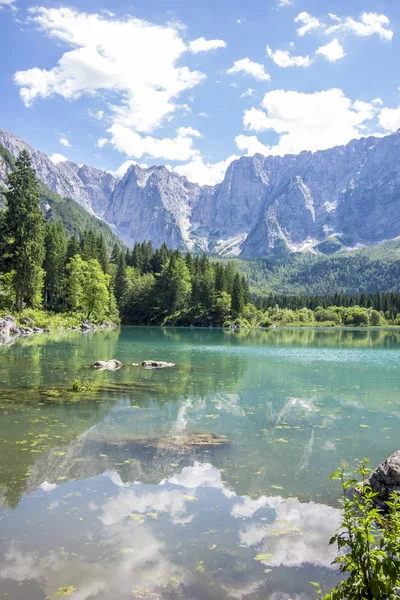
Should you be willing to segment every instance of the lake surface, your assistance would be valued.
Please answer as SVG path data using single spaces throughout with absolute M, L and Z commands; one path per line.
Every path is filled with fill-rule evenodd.
M 301 600 L 315 597 L 309 581 L 319 581 L 325 590 L 335 585 L 338 576 L 331 563 L 336 553 L 327 543 L 338 523 L 339 487 L 328 478 L 341 462 L 369 456 L 373 467 L 400 447 L 400 334 L 392 331 L 297 330 L 249 331 L 198 330 L 124 327 L 119 331 L 80 335 L 30 337 L 0 350 L 0 597 L 9 600 L 42 600 L 68 594 L 75 599 L 243 599 Z M 127 365 L 117 372 L 97 372 L 89 367 L 95 360 L 114 358 L 128 364 L 148 359 L 174 361 L 176 368 L 152 370 Z M 195 433 L 211 432 L 221 444 L 196 447 L 190 443 Z M 77 378 L 90 381 L 94 389 L 86 394 L 73 394 L 72 385 Z

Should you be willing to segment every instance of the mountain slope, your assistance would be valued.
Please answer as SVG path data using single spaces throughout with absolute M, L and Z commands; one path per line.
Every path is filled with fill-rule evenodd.
M 121 244 L 120 240 L 107 223 L 98 218 L 89 212 L 75 201 L 69 198 L 62 198 L 55 192 L 51 190 L 42 183 L 40 183 L 41 207 L 47 220 L 56 220 L 60 219 L 63 223 L 66 230 L 69 235 L 75 234 L 77 236 L 85 230 L 89 228 L 93 230 L 97 236 L 102 234 L 106 244 L 110 250 L 115 243 Z M 1 191 L 6 191 L 6 183 L 8 175 L 14 168 L 15 160 L 10 152 L 0 145 L 0 208 L 5 205 Z
M 234 255 L 249 258 L 295 252 L 330 253 L 379 243 L 400 236 L 400 132 L 380 138 L 371 137 L 354 140 L 346 145 L 312 153 L 303 151 L 300 155 L 243 157 L 231 163 L 222 182 L 214 187 L 197 185 L 163 167 L 143 169 L 136 165 L 131 167 L 122 179 L 118 180 L 108 173 L 69 162 L 54 165 L 46 155 L 31 148 L 20 138 L 0 129 L 0 142 L 15 156 L 24 146 L 30 153 L 39 178 L 52 190 L 64 197 L 71 197 L 88 211 L 105 219 L 128 245 L 150 239 L 157 248 L 165 241 L 169 247 L 199 249 L 223 256 Z

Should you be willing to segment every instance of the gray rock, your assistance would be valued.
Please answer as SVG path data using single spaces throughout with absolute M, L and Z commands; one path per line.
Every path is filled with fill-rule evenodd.
M 123 366 L 121 362 L 115 359 L 111 359 L 107 361 L 96 361 L 93 365 L 93 367 L 99 370 L 117 370 L 121 368 Z
M 378 494 L 375 498 L 375 502 L 379 507 L 384 508 L 386 507 L 386 502 L 394 492 L 400 492 L 400 450 L 398 450 L 378 466 L 370 476 L 366 483 L 372 490 Z
M 0 344 L 5 344 L 10 340 L 11 336 L 17 333 L 16 323 L 14 317 L 10 316 L 5 317 L 0 319 Z
M 21 323 L 28 326 L 31 326 L 33 323 L 32 319 L 28 317 L 25 317 L 21 319 Z
M 81 328 L 82 331 L 87 331 L 91 330 L 91 324 L 86 320 L 84 320 L 81 324 L 80 328 Z
M 146 369 L 150 369 L 161 368 L 172 367 L 176 366 L 175 363 L 162 361 L 146 360 L 141 363 L 141 365 Z
M 38 334 L 43 333 L 43 330 L 41 328 L 37 327 L 33 327 L 33 333 Z
M 140 365 L 138 364 L 140 363 L 131 363 L 131 366 L 135 366 L 135 367 Z

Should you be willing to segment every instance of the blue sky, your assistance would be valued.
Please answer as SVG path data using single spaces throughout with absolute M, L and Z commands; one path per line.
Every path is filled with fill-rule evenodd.
M 217 183 L 232 159 L 243 154 L 282 154 L 321 149 L 347 143 L 350 139 L 371 134 L 384 135 L 400 128 L 399 58 L 400 54 L 400 3 L 396 0 L 207 0 L 150 0 L 131 3 L 120 0 L 75 0 L 73 5 L 44 0 L 35 4 L 25 0 L 0 0 L 1 125 L 58 160 L 64 158 L 122 174 L 131 161 L 146 165 L 165 164 L 199 183 Z

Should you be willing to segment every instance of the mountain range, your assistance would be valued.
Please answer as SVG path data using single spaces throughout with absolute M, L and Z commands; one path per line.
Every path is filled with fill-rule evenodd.
M 63 198 L 71 198 L 88 212 L 109 224 L 117 236 L 127 245 L 150 240 L 156 248 L 166 241 L 167 246 L 183 249 L 199 249 L 222 256 L 261 257 L 284 252 L 334 253 L 338 251 L 372 245 L 400 237 L 400 131 L 384 137 L 368 137 L 351 141 L 347 145 L 313 153 L 304 151 L 298 155 L 243 157 L 230 163 L 222 182 L 214 186 L 200 186 L 162 166 L 155 166 L 145 169 L 137 165 L 130 166 L 124 176 L 118 179 L 109 173 L 89 166 L 80 166 L 68 161 L 54 164 L 46 154 L 29 146 L 24 140 L 0 128 L 0 144 L 15 157 L 23 148 L 29 152 L 38 177 L 48 188 Z M 7 169 L 0 153 L 0 181 L 6 182 Z

